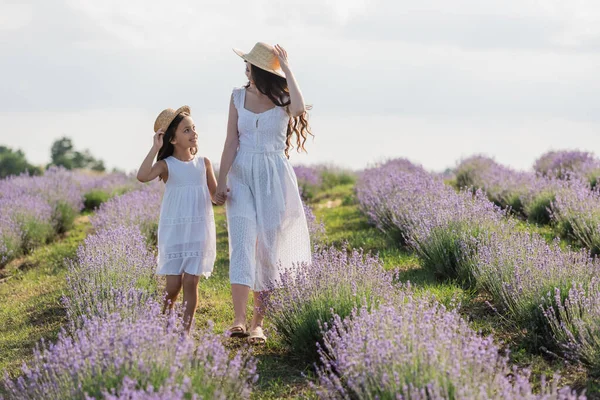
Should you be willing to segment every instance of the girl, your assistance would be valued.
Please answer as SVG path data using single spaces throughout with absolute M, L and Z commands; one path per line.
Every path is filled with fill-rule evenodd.
M 250 290 L 254 290 L 254 313 L 249 332 L 249 342 L 254 343 L 264 343 L 266 338 L 262 329 L 264 314 L 262 294 L 277 285 L 281 273 L 285 270 L 290 270 L 302 262 L 310 262 L 311 257 L 309 233 L 294 171 L 288 160 L 293 136 L 298 151 L 304 150 L 304 144 L 310 131 L 307 123 L 304 100 L 288 63 L 286 50 L 278 46 L 274 47 L 264 43 L 257 43 L 249 54 L 233 50 L 246 61 L 246 76 L 249 82 L 245 87 L 233 90 L 229 108 L 229 118 L 226 143 L 223 151 L 215 204 L 227 203 L 227 215 L 230 245 L 230 278 L 235 317 L 234 323 L 229 331 L 232 336 L 246 337 L 246 305 Z
M 216 232 L 211 200 L 216 191 L 216 179 L 210 160 L 197 156 L 197 135 L 189 106 L 184 106 L 176 110 L 166 109 L 160 113 L 154 124 L 154 144 L 139 168 L 137 179 L 142 182 L 147 182 L 159 177 L 165 184 L 165 192 L 162 201 L 158 231 L 158 263 L 157 274 L 166 276 L 166 294 L 163 312 L 168 308 L 172 309 L 179 293 L 183 287 L 185 305 L 184 320 L 186 331 L 189 334 L 197 304 L 199 276 L 209 277 L 213 269 L 216 253 Z M 152 164 L 156 156 L 157 162 Z

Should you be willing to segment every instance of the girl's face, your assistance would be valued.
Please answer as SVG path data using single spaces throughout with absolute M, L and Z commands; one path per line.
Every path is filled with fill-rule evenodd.
M 180 146 L 184 148 L 189 148 L 196 147 L 198 135 L 197 135 L 195 126 L 193 120 L 190 116 L 185 116 L 181 121 L 178 126 L 173 139 L 171 141 L 172 144 L 176 146 Z

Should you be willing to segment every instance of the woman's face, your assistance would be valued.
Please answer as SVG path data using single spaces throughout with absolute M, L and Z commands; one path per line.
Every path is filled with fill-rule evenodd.
M 245 62 L 245 74 L 248 80 L 251 81 L 252 81 L 251 70 L 251 64 L 247 62 Z
M 185 116 L 178 125 L 174 138 L 171 142 L 173 145 L 177 145 L 181 146 L 185 148 L 191 148 L 197 146 L 197 140 L 198 136 L 196 132 L 196 128 L 193 119 L 189 116 Z

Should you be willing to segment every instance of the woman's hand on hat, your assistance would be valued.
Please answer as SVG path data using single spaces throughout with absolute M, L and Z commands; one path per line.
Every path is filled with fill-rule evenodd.
M 275 54 L 278 58 L 281 66 L 284 70 L 289 68 L 289 64 L 287 56 L 287 51 L 282 47 L 278 44 L 274 46 L 274 52 Z
M 163 129 L 159 129 L 155 134 L 153 138 L 153 146 L 158 152 L 163 145 L 163 140 L 164 134 Z

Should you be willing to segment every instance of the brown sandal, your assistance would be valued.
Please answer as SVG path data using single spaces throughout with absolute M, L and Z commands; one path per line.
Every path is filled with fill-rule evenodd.
M 253 345 L 264 344 L 266 343 L 267 338 L 264 334 L 262 327 L 258 326 L 249 332 L 248 341 L 249 343 Z
M 227 331 L 229 335 L 229 337 L 237 338 L 241 338 L 249 336 L 248 335 L 246 328 L 242 325 L 235 325 L 230 327 Z

